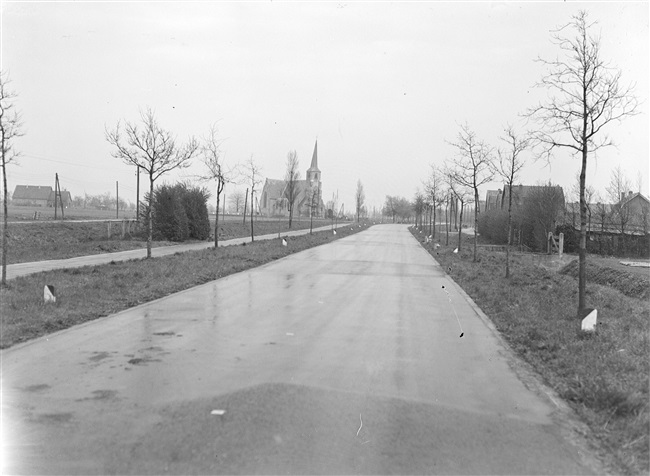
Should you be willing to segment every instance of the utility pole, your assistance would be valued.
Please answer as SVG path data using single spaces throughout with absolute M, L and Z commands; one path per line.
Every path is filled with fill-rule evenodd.
M 62 219 L 64 219 L 64 210 L 62 198 L 60 189 L 60 185 L 58 175 L 58 173 L 55 173 L 55 179 L 54 202 L 55 214 L 54 218 L 56 221 L 57 217 L 57 198 L 59 204 L 60 202 Z
M 120 182 L 116 181 L 116 218 L 119 219 L 119 183 Z
M 55 173 L 54 195 L 54 208 L 55 210 L 54 219 L 57 220 L 57 210 L 58 206 L 57 201 L 57 195 L 58 177 L 58 173 Z

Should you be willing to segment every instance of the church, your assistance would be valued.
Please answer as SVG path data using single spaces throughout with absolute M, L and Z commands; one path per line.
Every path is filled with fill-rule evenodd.
M 299 180 L 295 182 L 296 198 L 294 204 L 294 210 L 293 214 L 294 218 L 303 217 L 309 217 L 311 212 L 316 217 L 324 217 L 324 204 L 322 200 L 322 190 L 321 173 L 318 167 L 317 141 L 316 140 L 310 166 L 306 172 L 306 176 L 305 180 Z M 280 216 L 289 217 L 289 211 L 287 193 L 287 187 L 288 183 L 286 180 L 272 179 L 267 178 L 262 189 L 260 205 L 260 213 L 265 216 Z M 312 197 L 317 197 L 316 205 L 312 211 L 310 206 Z

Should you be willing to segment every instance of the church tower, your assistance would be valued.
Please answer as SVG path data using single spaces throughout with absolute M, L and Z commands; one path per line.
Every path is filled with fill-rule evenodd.
M 317 140 L 316 140 L 310 167 L 306 172 L 306 181 L 310 191 L 310 196 L 317 197 L 316 216 L 322 216 L 322 211 L 321 203 L 322 201 L 322 193 L 321 172 L 318 168 L 317 145 Z
M 312 187 L 318 186 L 320 182 L 321 177 L 320 176 L 320 170 L 318 169 L 317 146 L 317 142 L 316 140 L 310 167 L 306 172 L 306 180 L 310 183 Z

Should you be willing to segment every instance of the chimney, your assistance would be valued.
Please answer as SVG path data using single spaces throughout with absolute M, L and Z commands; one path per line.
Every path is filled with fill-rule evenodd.
M 621 192 L 621 200 L 622 202 L 625 198 L 625 192 Z
M 629 191 L 628 194 L 629 198 L 630 197 L 633 195 L 633 191 Z

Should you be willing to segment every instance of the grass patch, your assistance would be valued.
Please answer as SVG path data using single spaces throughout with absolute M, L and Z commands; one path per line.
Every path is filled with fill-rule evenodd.
M 587 280 L 587 305 L 599 310 L 597 331 L 591 335 L 580 332 L 580 320 L 576 318 L 577 304 L 577 282 L 574 277 L 534 265 L 529 257 L 513 256 L 511 263 L 511 279 L 505 280 L 505 253 L 481 250 L 478 263 L 472 262 L 472 250 L 468 239 L 459 255 L 452 252 L 456 244 L 435 248 L 433 243 L 423 245 L 441 265 L 489 317 L 513 349 L 537 370 L 545 382 L 575 409 L 606 448 L 610 449 L 622 471 L 627 474 L 649 474 L 649 459 L 650 409 L 649 396 L 649 334 L 650 304 L 648 300 L 628 296 L 613 287 Z M 614 276 L 604 269 L 596 275 Z M 634 296 L 648 296 L 634 290 Z
M 252 268 L 306 249 L 331 242 L 367 228 L 367 227 L 340 227 L 335 235 L 328 231 L 287 238 L 288 246 L 282 246 L 279 239 L 257 241 L 243 246 L 233 246 L 181 253 L 169 256 L 109 263 L 104 265 L 48 271 L 16 278 L 9 281 L 9 287 L 0 289 L 0 312 L 1 320 L 0 347 L 4 349 L 16 344 L 82 323 L 115 313 L 158 298 L 241 271 Z M 43 300 L 43 289 L 45 284 L 54 284 L 57 297 L 56 303 L 44 305 Z
M 121 223 L 111 224 L 111 238 L 108 238 L 108 222 L 82 222 L 70 220 L 68 221 L 50 221 L 34 222 L 9 225 L 9 248 L 7 256 L 8 264 L 12 264 L 45 260 L 64 259 L 88 255 L 132 250 L 146 248 L 146 237 L 126 234 L 124 238 L 121 237 Z M 226 221 L 219 221 L 219 241 L 250 236 L 250 221 L 244 225 L 242 217 L 226 217 Z M 256 219 L 254 227 L 255 236 L 288 231 L 288 220 L 264 219 Z M 293 220 L 292 230 L 309 229 L 310 221 L 303 218 Z M 313 222 L 314 228 L 329 225 L 332 221 L 319 219 Z M 156 241 L 152 243 L 154 247 L 180 244 L 165 241 Z M 211 230 L 214 231 L 214 221 L 211 221 Z

